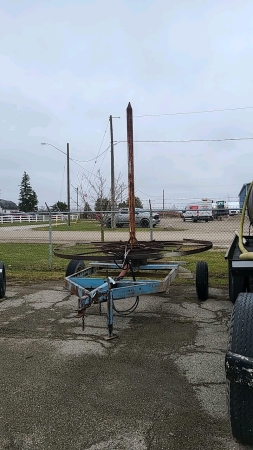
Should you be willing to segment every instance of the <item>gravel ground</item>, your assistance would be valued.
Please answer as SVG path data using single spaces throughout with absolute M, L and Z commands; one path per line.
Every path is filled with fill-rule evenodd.
M 0 351 L 1 357 L 0 450 L 155 450 L 236 450 L 245 448 L 236 443 L 231 436 L 226 408 L 224 360 L 231 309 L 226 290 L 210 289 L 210 297 L 205 303 L 199 303 L 193 286 L 171 285 L 170 293 L 157 296 L 141 297 L 138 309 L 129 317 L 115 316 L 115 328 L 118 338 L 111 341 L 104 340 L 106 332 L 106 318 L 104 304 L 101 316 L 96 305 L 87 310 L 84 332 L 80 322 L 76 317 L 77 299 L 62 288 L 63 283 L 49 283 L 27 287 L 15 285 L 7 286 L 7 297 L 0 303 Z M 129 299 L 117 303 L 118 308 L 127 308 L 133 300 Z
M 153 238 L 157 240 L 180 240 L 184 238 L 192 239 L 209 240 L 216 246 L 228 247 L 231 243 L 235 234 L 239 227 L 240 216 L 232 216 L 219 221 L 204 222 L 194 223 L 189 221 L 185 222 L 180 218 L 161 219 L 160 225 L 153 230 Z M 28 242 L 49 243 L 49 231 L 40 231 L 41 225 L 24 226 L 1 227 L 0 242 Z M 100 231 L 90 231 L 86 232 L 74 231 L 59 231 L 60 225 L 53 229 L 52 235 L 53 243 L 60 243 L 82 241 L 99 241 L 101 237 Z M 122 240 L 129 240 L 129 231 L 127 227 L 124 231 L 112 230 L 105 228 L 105 241 Z M 150 240 L 150 230 L 142 229 L 137 229 L 136 236 L 138 240 Z M 245 229 L 245 233 L 248 234 L 248 226 L 246 220 Z

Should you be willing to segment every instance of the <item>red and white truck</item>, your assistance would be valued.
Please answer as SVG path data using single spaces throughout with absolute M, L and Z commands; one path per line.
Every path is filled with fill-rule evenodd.
M 189 204 L 182 213 L 182 217 L 184 221 L 188 220 L 192 220 L 193 222 L 204 221 L 208 222 L 209 221 L 213 220 L 212 205 L 212 200 L 208 199 L 202 199 L 202 200 L 195 203 Z

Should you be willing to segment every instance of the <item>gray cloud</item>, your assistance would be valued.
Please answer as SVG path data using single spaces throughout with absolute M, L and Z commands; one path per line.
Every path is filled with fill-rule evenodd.
M 19 185 L 24 171 L 28 172 L 41 204 L 54 202 L 66 198 L 66 157 L 51 146 L 40 146 L 41 142 L 47 142 L 66 152 L 66 142 L 70 142 L 70 156 L 75 160 L 86 161 L 97 156 L 110 114 L 122 117 L 113 121 L 115 141 L 126 141 L 126 106 L 131 100 L 134 115 L 156 114 L 252 106 L 251 91 L 253 72 L 251 60 L 253 42 L 251 20 L 253 9 L 253 2 L 235 0 L 182 2 L 159 0 L 138 1 L 130 0 L 92 0 L 80 2 L 76 0 L 32 1 L 5 0 L 1 3 L 0 56 L 1 71 L 0 88 L 1 99 L 0 106 L 0 187 L 3 198 L 16 201 L 19 194 Z M 161 193 L 165 189 L 167 201 L 190 197 L 223 197 L 229 195 L 236 198 L 243 183 L 251 181 L 251 141 L 224 142 L 135 144 L 135 162 L 136 190 L 146 203 L 150 197 L 161 204 Z M 134 140 L 163 140 L 216 139 L 252 136 L 253 110 L 184 115 L 134 118 Z M 110 150 L 96 161 L 71 164 L 71 183 L 76 186 L 83 171 L 95 174 L 99 167 L 108 180 L 108 193 L 110 186 Z M 125 142 L 115 146 L 116 173 L 122 172 L 127 178 L 127 150 Z M 109 145 L 110 137 L 107 129 L 101 152 Z

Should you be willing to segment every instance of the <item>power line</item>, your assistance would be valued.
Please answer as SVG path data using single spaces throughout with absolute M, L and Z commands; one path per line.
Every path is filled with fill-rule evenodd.
M 94 175 L 93 174 L 93 173 L 89 171 L 85 168 L 79 164 L 74 160 L 71 158 L 69 159 L 79 167 L 90 174 L 90 175 Z M 97 177 L 97 175 L 95 175 L 93 176 Z
M 199 139 L 179 140 L 135 140 L 134 143 L 183 143 L 202 142 L 215 142 L 234 141 L 253 140 L 253 137 L 242 137 L 240 138 L 231 138 L 211 139 Z M 128 141 L 119 141 L 116 143 L 125 143 Z
M 100 151 L 102 147 L 105 137 L 109 124 L 109 120 L 108 119 L 107 123 L 103 136 L 99 149 L 97 156 L 95 159 L 93 166 L 92 171 L 90 174 L 90 178 L 87 178 L 89 179 L 85 181 L 89 184 L 89 188 L 85 190 L 89 191 L 88 192 L 89 195 L 90 193 L 91 188 L 90 185 L 90 181 L 94 171 L 97 160 L 97 159 L 100 155 Z M 107 149 L 108 150 L 107 148 L 105 151 L 105 153 Z M 87 184 L 86 185 L 87 187 Z
M 105 158 L 106 154 L 105 154 L 103 159 L 100 165 L 99 171 L 100 170 Z M 108 149 L 111 148 L 111 144 L 110 144 L 105 151 L 105 152 L 102 153 L 108 152 L 106 151 L 110 150 Z M 114 143 L 114 147 L 115 146 L 120 142 L 115 141 Z
M 183 184 L 177 185 L 173 184 L 169 184 L 169 185 L 170 186 L 174 188 L 175 187 L 189 188 L 198 187 L 205 187 L 209 188 L 216 187 L 229 187 L 236 186 L 236 184 L 228 184 L 216 185 L 218 184 L 212 185 L 191 185 Z M 159 198 L 160 198 L 160 195 L 152 195 L 145 193 L 139 189 L 136 189 L 136 192 L 139 192 L 144 195 L 148 197 Z M 168 184 L 166 185 L 167 186 L 168 186 Z
M 204 110 L 200 111 L 180 112 L 172 113 L 152 114 L 136 115 L 132 117 L 152 117 L 171 116 L 181 115 L 200 114 L 208 113 L 221 112 L 231 111 L 244 110 L 253 109 L 253 106 L 248 106 L 246 107 L 228 108 L 222 109 Z
M 106 152 L 107 152 L 107 150 L 111 147 L 109 146 L 101 153 L 97 155 L 99 156 L 96 156 L 96 157 L 89 160 L 81 160 L 73 159 L 72 161 L 82 162 L 83 163 L 90 162 L 96 160 Z
M 140 189 L 136 189 L 136 192 L 139 192 L 144 195 L 148 197 L 156 198 L 160 198 L 160 196 L 158 195 L 153 195 L 147 194 L 141 191 Z M 136 182 L 136 179 L 135 180 Z
M 109 125 L 109 120 L 108 120 L 106 128 L 104 132 L 103 136 L 99 149 L 97 157 L 100 155 L 100 151 L 103 144 L 106 133 Z
M 107 148 L 105 152 L 104 156 L 101 162 L 99 169 L 100 170 L 104 162 L 104 160 L 108 151 L 111 146 L 111 143 Z

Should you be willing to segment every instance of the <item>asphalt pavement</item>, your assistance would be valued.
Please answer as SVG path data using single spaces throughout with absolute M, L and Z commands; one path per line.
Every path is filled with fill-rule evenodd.
M 236 443 L 231 435 L 227 413 L 224 361 L 228 335 L 228 327 L 232 307 L 225 290 L 210 289 L 210 298 L 201 304 L 197 299 L 194 286 L 172 285 L 168 294 L 141 297 L 137 310 L 129 316 L 115 315 L 115 331 L 118 337 L 111 341 L 105 340 L 107 332 L 105 305 L 100 316 L 97 304 L 87 310 L 83 331 L 81 320 L 76 318 L 77 299 L 63 288 L 63 283 L 47 283 L 29 286 L 7 285 L 7 296 L 0 304 L 0 351 L 1 357 L 0 374 L 1 386 L 0 417 L 0 450 L 205 450 L 235 450 L 247 448 Z M 127 309 L 135 299 L 117 301 L 117 309 Z

